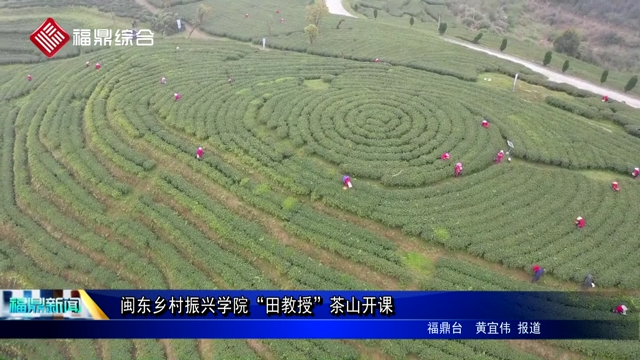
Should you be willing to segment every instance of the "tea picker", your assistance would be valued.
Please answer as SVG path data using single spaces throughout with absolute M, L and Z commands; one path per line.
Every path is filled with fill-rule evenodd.
M 544 275 L 545 271 L 545 269 L 540 266 L 536 264 L 535 263 L 532 267 L 534 274 L 532 278 L 531 283 L 535 283 L 540 280 L 540 278 Z
M 196 158 L 199 160 L 202 160 L 203 154 L 204 152 L 202 147 L 198 147 L 196 154 Z
M 461 176 L 460 175 L 463 169 L 463 166 L 461 162 L 460 162 L 455 165 L 455 177 Z
M 509 148 L 509 149 L 506 153 L 506 155 L 508 155 L 512 152 L 514 147 L 513 143 L 509 140 L 507 140 L 507 144 Z M 511 161 L 511 157 L 509 155 L 508 160 L 509 162 Z
M 348 175 L 344 175 L 342 179 L 344 185 L 343 190 L 346 190 L 352 188 L 352 185 L 350 177 Z
M 502 150 L 500 150 L 497 155 L 495 159 L 494 158 L 495 163 L 499 163 L 498 164 L 502 162 L 504 155 L 504 151 Z
M 613 311 L 613 312 L 621 315 L 627 315 L 627 313 L 628 307 L 623 304 L 619 304 Z
M 583 284 L 583 288 L 585 289 L 594 288 L 595 286 L 594 279 L 593 281 L 593 276 L 590 274 L 588 274 L 585 279 Z

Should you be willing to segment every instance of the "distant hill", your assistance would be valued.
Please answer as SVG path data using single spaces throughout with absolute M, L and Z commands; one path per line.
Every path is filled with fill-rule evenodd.
M 466 26 L 476 30 L 486 29 L 494 32 L 512 35 L 533 40 L 546 47 L 552 47 L 555 39 L 568 29 L 575 29 L 582 39 L 579 58 L 592 63 L 621 70 L 632 71 L 640 69 L 640 1 L 636 0 L 447 0 L 447 9 Z

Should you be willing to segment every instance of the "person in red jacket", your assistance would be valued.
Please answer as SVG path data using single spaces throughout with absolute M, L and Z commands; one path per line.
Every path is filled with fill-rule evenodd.
M 495 159 L 496 164 L 497 163 L 501 163 L 503 159 L 504 155 L 504 151 L 502 150 L 500 150 Z
M 174 99 L 177 101 L 181 99 L 181 95 L 179 93 L 175 93 L 174 95 Z
M 203 156 L 203 148 L 201 147 L 200 146 L 197 150 L 196 154 L 196 158 L 199 160 L 201 160 Z
M 28 81 L 32 81 L 32 75 L 27 75 L 27 79 Z
M 535 263 L 532 267 L 534 274 L 532 278 L 531 282 L 534 283 L 540 280 L 540 278 L 544 275 L 545 271 L 544 268 L 543 268 L 536 264 Z
M 640 177 L 640 168 L 636 167 L 632 173 L 632 176 L 637 179 L 638 178 Z
M 619 304 L 613 311 L 613 312 L 621 315 L 627 315 L 627 312 L 628 308 L 623 304 Z
M 455 177 L 461 176 L 460 175 L 463 169 L 463 165 L 460 162 L 455 165 Z
M 612 185 L 612 189 L 617 192 L 620 190 L 619 187 L 619 186 L 618 182 L 613 182 Z
M 576 227 L 579 228 L 584 228 L 585 226 L 585 219 L 581 218 L 583 217 L 578 217 L 575 222 Z
M 603 95 L 602 101 L 604 102 L 608 102 L 609 100 L 608 96 L 606 94 L 604 97 Z
M 484 128 L 489 128 L 489 122 L 487 120 L 483 120 L 481 124 Z
M 379 63 L 380 62 L 379 58 L 377 58 L 373 61 L 376 63 Z
M 443 153 L 441 156 L 441 160 L 449 160 L 450 158 L 450 154 L 448 153 Z
M 101 67 L 100 63 L 96 63 L 95 68 L 97 70 L 101 69 Z

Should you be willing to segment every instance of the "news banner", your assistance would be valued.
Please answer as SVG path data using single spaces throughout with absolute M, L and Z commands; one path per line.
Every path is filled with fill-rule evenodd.
M 616 305 L 616 299 L 594 294 L 553 292 L 491 292 L 457 291 L 426 292 L 408 291 L 335 291 L 145 290 L 2 290 L 3 296 L 0 321 L 13 321 L 0 327 L 0 338 L 73 338 L 96 339 L 118 338 L 125 339 L 160 338 L 261 339 L 599 339 L 640 340 L 638 315 L 621 316 L 605 310 Z

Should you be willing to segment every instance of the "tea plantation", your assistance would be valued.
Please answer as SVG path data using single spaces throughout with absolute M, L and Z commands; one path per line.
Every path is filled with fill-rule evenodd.
M 568 86 L 553 85 L 511 64 L 455 47 L 432 36 L 428 41 L 445 49 L 421 60 L 399 53 L 380 63 L 360 49 L 347 46 L 332 53 L 295 51 L 296 34 L 284 34 L 278 49 L 263 50 L 251 44 L 228 40 L 157 39 L 154 47 L 118 47 L 80 51 L 70 45 L 65 58 L 46 61 L 23 50 L 12 52 L 16 64 L 0 65 L 0 288 L 90 288 L 269 289 L 576 290 L 587 273 L 594 274 L 602 291 L 618 290 L 617 300 L 636 312 L 640 282 L 638 223 L 640 216 L 640 183 L 629 175 L 640 162 L 640 112 L 618 103 L 601 103 L 600 98 Z M 640 342 L 591 341 L 507 342 L 469 341 L 320 341 L 102 340 L 44 341 L 0 340 L 0 355 L 18 359 L 406 359 L 635 359 L 640 352 Z M 536 262 L 548 270 L 542 284 L 529 285 L 527 271 Z M 513 141 L 512 161 L 494 165 L 494 155 L 508 142 Z M 607 316 L 613 304 L 584 304 L 584 308 Z M 511 92 L 510 74 L 525 73 L 517 92 Z M 341 175 L 350 174 L 354 189 L 342 190 Z M 586 219 L 587 227 L 578 231 L 572 222 L 579 215 Z M 464 162 L 463 176 L 453 178 L 454 163 Z M 194 158 L 198 145 L 205 148 L 204 160 Z M 611 181 L 619 181 L 621 192 L 612 192 Z M 443 151 L 452 154 L 449 161 L 439 160 Z M 479 125 L 484 118 L 492 124 L 487 130 Z M 84 63 L 101 63 L 100 71 Z

